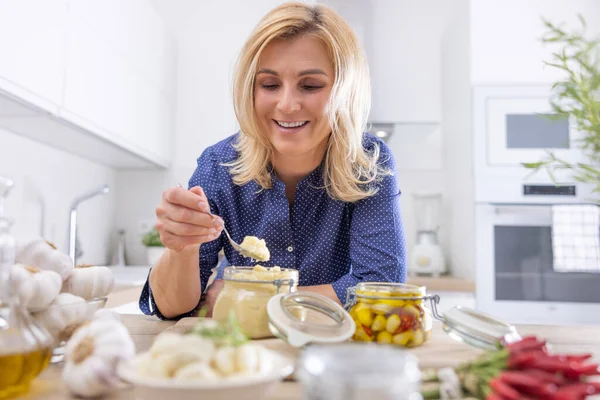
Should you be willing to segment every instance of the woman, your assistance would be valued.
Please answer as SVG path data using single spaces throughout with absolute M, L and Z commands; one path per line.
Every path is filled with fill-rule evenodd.
M 203 291 L 210 309 L 222 285 L 222 269 L 207 292 L 206 287 L 222 247 L 229 265 L 251 265 L 251 260 L 235 252 L 220 229 L 223 222 L 238 243 L 246 236 L 265 238 L 272 259 L 261 265 L 299 269 L 299 290 L 317 292 L 344 304 L 347 289 L 361 281 L 381 281 L 404 282 L 406 277 L 404 235 L 399 208 L 399 191 L 395 176 L 395 162 L 386 144 L 364 132 L 370 105 L 370 86 L 367 63 L 353 32 L 340 16 L 325 6 L 289 3 L 272 10 L 257 26 L 243 48 L 236 67 L 233 89 L 235 112 L 241 128 L 240 132 L 206 149 L 198 160 L 198 167 L 189 182 L 189 190 L 177 187 L 166 190 L 156 211 L 157 228 L 167 251 L 152 269 L 140 299 L 140 307 L 144 313 L 167 319 L 189 316 L 198 305 Z

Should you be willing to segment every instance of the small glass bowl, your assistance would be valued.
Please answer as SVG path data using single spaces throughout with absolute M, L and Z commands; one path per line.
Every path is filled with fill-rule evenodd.
M 76 329 L 92 320 L 95 312 L 101 309 L 106 305 L 107 297 L 102 297 L 81 302 L 58 305 L 52 305 L 43 312 L 33 314 L 35 320 L 39 323 L 49 332 L 53 339 L 53 350 L 50 363 L 58 363 L 63 361 L 65 345 Z

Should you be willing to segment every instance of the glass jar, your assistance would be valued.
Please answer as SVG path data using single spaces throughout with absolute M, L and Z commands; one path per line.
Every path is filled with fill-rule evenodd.
M 426 300 L 431 299 L 434 307 L 439 300 L 439 296 L 427 296 L 426 287 L 399 283 L 361 282 L 355 287 L 349 289 L 346 305 L 350 308 L 350 314 L 356 325 L 356 329 L 353 339 L 360 341 L 392 344 L 404 347 L 417 347 L 430 340 L 432 329 L 432 313 L 426 305 Z
M 32 320 L 27 310 L 20 306 L 18 302 L 18 296 L 11 296 L 10 272 L 15 260 L 15 239 L 9 234 L 10 222 L 4 215 L 4 200 L 13 184 L 9 179 L 0 177 L 0 399 L 6 399 L 16 397 L 27 392 L 31 382 L 37 376 L 46 368 L 50 361 L 52 341 L 48 332 Z
M 212 317 L 216 320 L 225 322 L 229 317 L 230 311 L 234 313 L 240 326 L 246 335 L 252 339 L 264 338 L 274 336 L 269 328 L 267 309 L 267 304 L 272 297 L 282 292 L 295 292 L 297 288 L 299 275 L 297 270 L 274 267 L 270 269 L 261 266 L 249 267 L 237 267 L 233 266 L 224 268 L 224 287 L 217 297 L 213 310 Z
M 303 386 L 303 400 L 343 400 L 352 399 L 403 400 L 417 400 L 422 399 L 420 393 L 420 383 L 421 375 L 416 357 L 410 354 L 405 350 L 395 347 L 354 342 L 348 343 L 321 345 L 317 344 L 309 346 L 303 351 L 299 360 L 296 376 Z

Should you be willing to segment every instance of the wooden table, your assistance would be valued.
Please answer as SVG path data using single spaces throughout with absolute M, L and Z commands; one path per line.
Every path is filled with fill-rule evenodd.
M 595 362 L 600 362 L 600 327 L 582 327 L 521 325 L 516 327 L 522 335 L 534 334 L 547 339 L 555 352 L 588 352 L 594 354 Z M 441 325 L 436 323 L 431 340 L 420 348 L 409 350 L 418 357 L 421 368 L 453 366 L 469 360 L 476 356 L 480 351 L 455 341 L 448 337 L 441 329 Z M 137 351 L 141 352 L 148 349 L 156 335 L 168 328 L 173 331 L 174 322 L 160 321 L 154 317 L 138 315 L 123 315 L 122 320 L 129 330 L 135 342 Z M 71 398 L 62 383 L 61 373 L 62 365 L 51 365 L 33 383 L 29 394 L 20 398 L 30 400 L 36 399 L 55 400 Z M 280 382 L 269 400 L 295 400 L 301 398 L 301 386 L 299 382 Z M 128 389 L 123 389 L 105 398 L 112 399 L 134 399 L 132 391 Z

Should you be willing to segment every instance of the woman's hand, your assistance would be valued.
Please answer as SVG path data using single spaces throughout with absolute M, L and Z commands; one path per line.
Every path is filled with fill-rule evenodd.
M 220 236 L 223 224 L 218 221 L 219 217 L 213 217 L 210 213 L 208 201 L 202 189 L 198 186 L 188 190 L 178 187 L 168 189 L 163 192 L 161 203 L 156 209 L 157 222 L 156 227 L 160 235 L 161 242 L 169 249 L 178 252 L 190 246 L 197 245 L 214 240 Z

